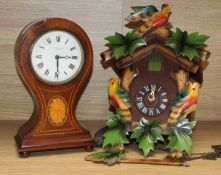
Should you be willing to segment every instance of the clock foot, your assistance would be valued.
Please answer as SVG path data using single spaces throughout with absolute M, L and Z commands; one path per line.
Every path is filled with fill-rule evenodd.
M 23 151 L 25 152 L 20 152 L 19 154 L 21 158 L 26 158 L 30 156 L 30 152 L 29 152 Z
M 87 146 L 86 145 L 85 149 L 88 153 L 89 152 L 93 151 L 93 146 L 91 145 Z

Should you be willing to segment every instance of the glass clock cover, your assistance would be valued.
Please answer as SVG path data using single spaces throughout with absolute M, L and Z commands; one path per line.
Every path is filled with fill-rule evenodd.
M 52 30 L 54 31 L 49 31 L 43 34 L 36 39 L 32 46 L 31 53 L 30 52 L 31 58 L 31 64 L 34 71 L 39 79 L 50 84 L 60 84 L 65 83 L 75 78 L 81 69 L 84 61 L 84 54 L 82 46 L 78 39 L 70 33 L 62 30 Z

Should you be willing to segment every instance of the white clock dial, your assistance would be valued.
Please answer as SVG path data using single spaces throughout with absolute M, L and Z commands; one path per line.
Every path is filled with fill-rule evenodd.
M 62 30 L 52 30 L 54 31 L 49 31 L 37 38 L 32 47 L 30 55 L 31 55 L 31 64 L 33 69 L 38 77 L 42 80 L 48 83 L 55 84 L 60 84 L 65 83 L 73 79 L 78 74 L 82 67 L 84 60 L 84 54 L 82 46 L 78 39 L 72 34 Z

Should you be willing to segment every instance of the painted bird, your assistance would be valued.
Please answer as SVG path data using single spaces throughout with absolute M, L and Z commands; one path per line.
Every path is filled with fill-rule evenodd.
M 171 12 L 170 11 L 172 6 L 168 4 L 163 4 L 161 10 L 161 11 L 154 13 L 149 20 L 139 27 L 138 30 L 137 34 L 142 37 L 144 34 L 150 31 L 154 31 L 153 30 L 159 27 L 161 27 L 168 22 L 169 17 Z
M 108 83 L 108 87 L 109 99 L 110 105 L 113 105 L 115 108 L 117 113 L 122 117 L 123 121 L 127 122 L 131 122 L 132 120 L 131 114 L 129 109 L 131 106 L 130 100 L 128 94 L 125 90 L 121 88 L 119 84 L 118 79 L 112 78 L 111 78 Z
M 183 115 L 187 115 L 196 110 L 196 103 L 198 98 L 199 92 L 200 84 L 196 82 L 189 82 L 188 85 L 187 90 L 186 92 L 182 92 L 179 96 L 177 96 L 172 105 L 172 111 L 170 115 L 168 120 L 168 124 L 174 124 L 178 121 L 179 117 Z
M 154 13 L 158 12 L 158 10 L 155 6 L 151 5 L 147 5 L 149 6 L 135 6 L 131 7 L 133 11 L 132 13 L 125 18 L 127 21 L 132 22 L 145 21 L 149 19 Z

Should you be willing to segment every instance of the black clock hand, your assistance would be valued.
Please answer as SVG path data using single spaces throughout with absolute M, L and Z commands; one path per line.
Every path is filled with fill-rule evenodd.
M 71 58 L 74 59 L 74 56 L 59 56 L 58 58 L 71 59 Z
M 57 55 L 55 56 L 56 62 L 57 71 L 55 73 L 55 77 L 59 78 L 58 77 L 59 73 L 59 56 Z
M 72 57 L 68 56 L 59 56 L 59 58 L 70 59 Z
M 59 59 L 57 59 L 57 72 L 59 72 Z

